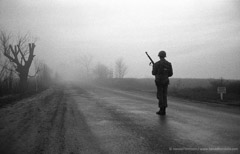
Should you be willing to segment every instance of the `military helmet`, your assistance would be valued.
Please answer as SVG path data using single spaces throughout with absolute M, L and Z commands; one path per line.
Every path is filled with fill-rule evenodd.
M 160 51 L 158 55 L 160 57 L 161 57 L 165 58 L 166 56 L 166 52 L 164 51 Z

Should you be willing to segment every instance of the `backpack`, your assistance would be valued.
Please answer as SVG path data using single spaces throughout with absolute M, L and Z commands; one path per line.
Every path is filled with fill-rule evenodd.
M 156 81 L 160 84 L 164 85 L 169 84 L 169 78 L 168 78 L 170 74 L 170 68 L 171 70 L 169 63 L 166 61 L 162 61 L 159 66 L 157 75 L 156 76 Z

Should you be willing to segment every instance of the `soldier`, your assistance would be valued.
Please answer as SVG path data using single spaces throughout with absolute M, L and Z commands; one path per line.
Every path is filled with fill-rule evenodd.
M 166 52 L 164 51 L 160 51 L 158 55 L 160 59 L 160 60 L 153 65 L 152 75 L 155 75 L 155 83 L 157 87 L 157 98 L 159 101 L 159 105 L 158 103 L 160 110 L 155 114 L 164 115 L 166 114 L 166 109 L 168 105 L 167 102 L 167 91 L 169 83 L 169 76 L 170 78 L 173 74 L 172 64 L 165 59 L 166 55 Z

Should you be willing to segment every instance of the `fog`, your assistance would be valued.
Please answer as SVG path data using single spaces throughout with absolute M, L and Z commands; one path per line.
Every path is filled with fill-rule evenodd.
M 35 53 L 37 58 L 45 61 L 53 70 L 58 72 L 67 80 L 78 80 L 82 75 L 81 60 L 84 55 L 92 56 L 91 71 L 97 63 L 101 63 L 114 70 L 116 60 L 122 57 L 128 68 L 127 73 L 125 77 L 130 77 L 139 78 L 152 77 L 151 72 L 150 62 L 145 53 L 146 50 L 154 60 L 158 60 L 157 54 L 161 50 L 167 51 L 167 59 L 173 64 L 174 77 L 179 78 L 213 78 L 240 79 L 240 4 L 239 0 L 164 0 L 104 0 L 100 1 L 96 0 L 56 0 L 52 1 L 46 0 L 0 0 L 0 30 L 16 34 L 23 34 L 28 33 L 37 38 Z

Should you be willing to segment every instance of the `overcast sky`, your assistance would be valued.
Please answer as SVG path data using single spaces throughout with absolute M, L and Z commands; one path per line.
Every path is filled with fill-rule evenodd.
M 0 0 L 0 29 L 12 33 L 29 33 L 37 38 L 35 53 L 39 59 L 43 59 L 51 67 L 71 76 L 72 79 L 78 76 L 72 72 L 80 71 L 79 56 L 89 54 L 93 56 L 93 66 L 99 62 L 113 68 L 117 58 L 122 57 L 128 66 L 128 72 L 127 77 L 151 77 L 151 68 L 144 51 L 148 51 L 154 60 L 158 60 L 157 54 L 161 50 L 167 51 L 167 59 L 172 63 L 174 71 L 174 77 L 187 78 L 213 78 L 240 79 L 240 0 Z

